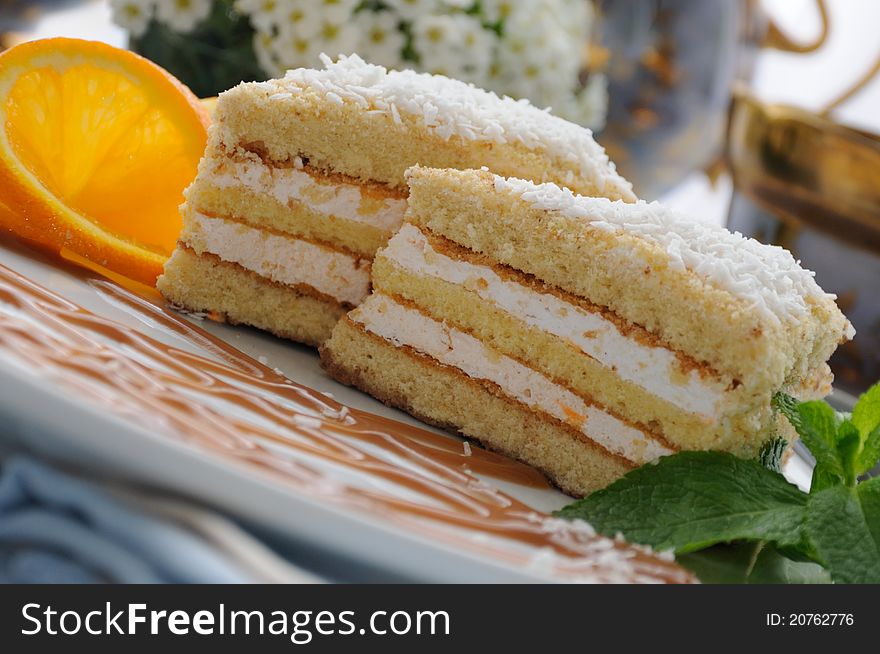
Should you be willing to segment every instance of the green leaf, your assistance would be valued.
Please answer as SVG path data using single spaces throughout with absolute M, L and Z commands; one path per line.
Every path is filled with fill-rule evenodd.
M 840 484 L 846 484 L 847 475 L 837 447 L 837 432 L 839 419 L 837 414 L 827 403 L 820 401 L 799 403 L 797 407 L 798 421 L 794 426 L 804 443 L 816 459 L 816 464 L 813 474 L 811 491 L 817 491 Z
M 830 577 L 826 571 L 816 563 L 791 560 L 770 543 L 759 541 L 757 542 L 739 542 L 716 546 L 696 552 L 680 555 L 676 557 L 678 563 L 692 572 L 704 583 L 745 584 L 817 584 L 830 583 Z
M 773 398 L 773 406 L 788 419 L 816 460 L 811 488 L 817 490 L 845 482 L 846 477 L 837 448 L 837 432 L 838 416 L 828 404 L 820 401 L 808 402 L 801 402 L 786 394 L 779 392 Z
M 880 583 L 880 478 L 874 478 L 855 487 L 835 486 L 810 494 L 807 506 L 807 514 L 805 526 L 806 534 L 819 559 L 829 571 L 835 583 Z
M 793 427 L 797 430 L 800 424 L 800 415 L 797 408 L 800 403 L 797 399 L 782 392 L 777 392 L 772 399 L 772 405 L 789 420 Z
M 872 469 L 880 460 L 880 425 L 868 435 L 863 445 L 862 451 L 857 462 L 856 471 L 857 475 L 862 475 Z
M 817 491 L 839 484 L 852 486 L 858 476 L 870 470 L 880 458 L 880 384 L 874 384 L 858 401 L 850 417 L 843 418 L 824 402 L 819 401 L 799 403 L 793 398 L 782 393 L 776 394 L 773 399 L 773 406 L 786 416 L 816 459 L 811 490 Z
M 858 430 L 862 441 L 862 448 L 856 463 L 856 474 L 860 475 L 872 469 L 880 459 L 880 382 L 867 390 L 858 400 L 853 410 L 851 418 L 852 422 Z
M 876 477 L 858 484 L 857 490 L 865 519 L 867 525 L 875 545 L 880 543 L 880 477 Z
M 877 383 L 860 396 L 853 410 L 851 419 L 853 423 L 858 430 L 864 440 L 880 426 L 880 383 Z
M 763 446 L 758 458 L 762 465 L 769 470 L 776 472 L 781 472 L 782 463 L 782 459 L 788 444 L 787 440 L 781 437 L 776 437 Z
M 803 541 L 802 527 L 807 496 L 777 473 L 768 470 L 755 460 L 744 460 L 722 452 L 681 452 L 660 459 L 656 464 L 642 466 L 605 488 L 558 511 L 556 515 L 566 518 L 581 518 L 592 524 L 595 529 L 607 535 L 621 533 L 630 541 L 647 544 L 659 549 L 673 549 L 680 553 L 697 550 L 717 543 L 738 540 L 770 540 L 785 546 L 799 547 Z
M 836 445 L 839 457 L 843 471 L 846 485 L 851 486 L 855 485 L 858 473 L 856 471 L 858 458 L 861 452 L 862 444 L 862 440 L 858 430 L 852 422 L 848 420 L 844 420 L 840 425 L 838 429 Z

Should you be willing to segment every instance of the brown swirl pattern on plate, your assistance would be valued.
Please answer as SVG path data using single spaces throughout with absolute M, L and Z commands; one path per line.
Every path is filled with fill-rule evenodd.
M 510 459 L 449 437 L 345 406 L 324 395 L 292 381 L 184 319 L 161 304 L 105 279 L 80 272 L 95 291 L 147 322 L 183 338 L 207 353 L 203 356 L 169 346 L 137 330 L 92 313 L 7 268 L 0 265 L 0 357 L 104 410 L 137 423 L 159 437 L 185 441 L 202 450 L 250 464 L 303 494 L 449 544 L 462 550 L 516 566 L 528 566 L 546 578 L 603 582 L 688 582 L 694 579 L 667 558 L 654 555 L 647 550 L 593 534 L 588 525 L 565 522 L 536 511 L 483 481 L 478 474 L 530 486 L 547 485 L 541 474 Z

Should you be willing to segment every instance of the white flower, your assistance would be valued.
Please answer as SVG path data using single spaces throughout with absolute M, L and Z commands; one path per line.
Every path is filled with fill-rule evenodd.
M 322 53 L 326 53 L 334 59 L 341 54 L 351 54 L 356 52 L 360 43 L 358 35 L 358 28 L 353 23 L 343 24 L 324 22 L 319 27 L 318 33 L 312 36 L 305 36 L 294 33 L 285 33 L 274 40 L 273 49 L 282 68 L 293 68 L 304 67 L 313 68 L 319 65 L 320 61 L 319 57 Z
M 400 68 L 403 62 L 402 55 L 402 50 L 405 44 L 405 36 L 399 28 L 399 18 L 395 13 L 388 11 L 376 11 L 362 10 L 355 15 L 355 23 L 360 33 L 360 42 L 358 53 L 368 62 L 384 66 L 388 68 Z
M 562 17 L 546 8 L 528 15 L 516 12 L 504 24 L 504 36 L 497 50 L 497 77 L 505 92 L 518 97 L 527 97 L 537 104 L 546 106 L 572 94 L 578 86 L 578 77 L 582 62 L 582 53 L 587 40 L 579 41 L 571 38 L 558 22 Z
M 586 86 L 575 98 L 577 113 L 567 118 L 596 130 L 600 129 L 605 125 L 607 114 L 608 99 L 607 86 L 607 80 L 604 75 L 593 73 L 588 79 Z
M 275 39 L 271 35 L 266 33 L 256 32 L 253 39 L 253 49 L 258 63 L 269 78 L 275 78 L 283 75 L 285 68 L 280 64 L 276 49 Z
M 559 98 L 554 105 L 554 113 L 568 120 L 578 123 L 594 130 L 601 129 L 605 124 L 607 105 L 607 97 L 606 80 L 602 74 L 591 74 L 585 86 L 575 94 L 569 93 L 563 98 Z
M 112 17 L 115 23 L 128 30 L 130 34 L 136 37 L 142 36 L 145 32 L 153 16 L 155 7 L 154 0 L 111 0 Z
M 157 18 L 163 23 L 176 32 L 185 33 L 190 32 L 210 14 L 214 0 L 156 0 L 157 10 Z
M 533 54 L 533 60 L 542 67 L 547 83 L 555 86 L 559 84 L 570 89 L 575 87 L 581 71 L 586 63 L 585 53 L 587 48 L 586 42 L 580 42 L 564 37 L 561 32 L 556 40 L 540 44 L 532 43 L 529 52 Z
M 395 11 L 405 20 L 410 21 L 422 16 L 432 13 L 439 9 L 439 4 L 438 0 L 383 0 L 384 4 Z
M 499 59 L 499 66 L 501 70 L 499 91 L 516 98 L 528 98 L 538 106 L 547 106 L 539 97 L 540 93 L 540 79 L 541 71 L 539 66 L 526 60 L 515 60 L 509 59 Z
M 466 11 L 472 8 L 475 4 L 475 0 L 441 0 L 442 4 L 453 9 L 459 10 Z
M 316 44 L 320 51 L 327 54 L 335 59 L 341 54 L 349 55 L 357 52 L 360 42 L 360 35 L 357 26 L 351 22 L 340 24 L 327 21 L 322 26 L 315 38 Z
M 412 26 L 412 30 L 414 41 L 414 46 L 421 53 L 443 53 L 456 43 L 455 26 L 450 15 L 423 14 L 415 19 Z
M 459 50 L 460 40 L 455 20 L 449 15 L 426 14 L 415 18 L 412 24 L 413 47 L 418 56 L 421 69 L 434 74 L 441 74 L 453 77 L 459 76 L 462 72 L 462 63 Z
M 480 7 L 481 13 L 489 23 L 493 23 L 507 19 L 517 11 L 518 6 L 533 4 L 522 0 L 482 0 Z
M 311 38 L 318 34 L 325 20 L 325 16 L 314 0 L 277 0 L 278 4 L 275 11 L 275 23 L 281 36 L 285 38 Z
M 322 18 L 332 24 L 341 24 L 351 19 L 355 9 L 360 4 L 360 0 L 312 0 L 308 3 L 316 11 L 320 13 Z
M 458 35 L 460 40 L 460 56 L 464 61 L 464 67 L 467 73 L 466 80 L 482 86 L 488 74 L 498 39 L 497 35 L 494 31 L 485 29 L 479 19 L 469 15 L 455 15 L 453 18 L 457 26 Z
M 382 0 L 382 4 L 351 0 L 235 0 L 235 9 L 249 17 L 257 32 L 253 46 L 260 65 L 272 76 L 279 76 L 285 68 L 318 66 L 322 52 L 333 58 L 357 52 L 369 61 L 392 69 L 410 65 L 402 56 L 407 36 L 400 28 L 402 22 L 408 24 L 419 69 L 460 79 L 517 98 L 527 98 L 539 106 L 551 106 L 558 115 L 594 128 L 602 126 L 607 102 L 604 77 L 593 73 L 584 87 L 581 82 L 584 50 L 589 41 L 594 20 L 592 5 L 586 0 L 406 0 Z M 212 0 L 111 0 L 114 6 L 128 2 L 147 8 L 151 2 L 201 3 Z M 501 23 L 501 35 L 483 26 Z
M 431 73 L 437 73 L 483 85 L 487 79 L 497 38 L 494 32 L 483 27 L 479 19 L 467 14 L 435 15 L 429 14 L 418 18 L 412 23 L 413 47 L 419 58 L 420 68 Z
M 234 7 L 238 12 L 249 17 L 249 21 L 257 32 L 272 33 L 276 20 L 276 14 L 279 4 L 284 0 L 236 0 Z
M 315 68 L 319 62 L 319 56 L 322 51 L 322 43 L 314 37 L 301 36 L 293 34 L 284 34 L 275 39 L 273 45 L 273 51 L 279 63 L 280 68 L 284 69 L 301 68 Z
M 519 12 L 512 16 L 505 24 L 505 30 L 507 34 L 525 39 L 532 48 L 543 49 L 553 42 L 561 40 L 570 41 L 560 24 L 558 17 L 549 11 L 547 7 L 542 6 L 539 10 L 528 15 Z
M 580 0 L 562 0 L 562 15 L 568 15 L 565 20 L 560 21 L 562 27 L 574 38 L 581 39 L 585 42 L 591 34 L 594 23 L 595 15 L 595 11 L 593 3 Z

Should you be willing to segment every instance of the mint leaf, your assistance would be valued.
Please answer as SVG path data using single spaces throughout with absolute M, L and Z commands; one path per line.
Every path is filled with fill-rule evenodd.
M 837 451 L 837 428 L 838 416 L 828 404 L 820 401 L 803 403 L 786 394 L 779 392 L 773 398 L 773 406 L 788 419 L 816 460 L 811 488 L 816 490 L 844 482 L 846 476 Z
M 880 426 L 880 383 L 877 383 L 860 396 L 852 412 L 851 419 L 861 435 L 865 439 Z
M 880 544 L 880 477 L 876 477 L 859 484 L 857 488 L 858 493 L 866 523 L 875 544 Z
M 861 475 L 872 469 L 880 460 L 880 425 L 867 436 L 865 441 L 856 466 L 856 474 Z
M 852 412 L 851 420 L 861 436 L 862 448 L 855 466 L 857 475 L 863 474 L 874 467 L 880 459 L 880 382 L 871 387 L 859 398 Z
M 777 392 L 772 399 L 772 403 L 773 407 L 785 416 L 797 431 L 800 424 L 800 415 L 797 408 L 800 403 L 798 400 L 782 392 Z
M 880 384 L 875 384 L 858 401 L 850 417 L 837 414 L 827 403 L 819 401 L 799 403 L 793 398 L 779 392 L 773 399 L 773 406 L 786 416 L 816 459 L 816 466 L 813 473 L 812 490 L 817 491 L 840 484 L 851 486 L 855 484 L 857 477 L 871 469 L 880 458 Z
M 847 475 L 837 447 L 837 434 L 839 418 L 835 411 L 826 403 L 821 401 L 802 402 L 797 405 L 797 423 L 793 425 L 804 443 L 816 459 L 816 464 L 813 474 L 811 492 L 846 483 Z
M 738 540 L 769 540 L 784 546 L 799 547 L 803 541 L 802 527 L 807 496 L 777 473 L 767 470 L 756 460 L 744 460 L 723 452 L 680 452 L 632 471 L 606 488 L 561 509 L 556 515 L 566 518 L 582 518 L 606 535 L 623 534 L 628 540 L 682 553 L 697 550 L 717 543 Z
M 789 584 L 830 583 L 830 577 L 826 571 L 816 563 L 795 561 L 785 556 L 770 543 L 759 541 L 757 542 L 738 542 L 730 544 L 718 545 L 696 552 L 680 555 L 676 557 L 678 563 L 695 574 L 704 583 L 745 584 Z
M 806 534 L 818 558 L 829 571 L 835 583 L 880 583 L 880 477 L 861 483 L 858 487 L 836 486 L 811 493 L 808 500 L 805 527 Z
M 855 486 L 857 475 L 856 469 L 859 456 L 861 452 L 862 444 L 862 440 L 858 430 L 850 420 L 843 420 L 839 426 L 836 438 L 836 446 L 843 471 L 845 484 L 849 486 Z
M 788 444 L 785 438 L 780 437 L 776 437 L 764 445 L 761 450 L 758 458 L 762 465 L 769 470 L 776 472 L 781 472 L 783 456 Z

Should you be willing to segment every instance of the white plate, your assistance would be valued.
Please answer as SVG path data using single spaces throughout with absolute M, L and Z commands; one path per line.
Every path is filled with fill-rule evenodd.
M 113 330 L 111 337 L 91 327 L 72 336 L 60 330 L 56 347 L 55 318 L 46 307 L 60 300 L 29 301 L 26 306 L 9 291 L 9 280 L 0 275 L 0 417 L 32 447 L 106 475 L 119 476 L 196 498 L 261 525 L 292 540 L 413 580 L 452 582 L 505 582 L 555 580 L 629 580 L 633 564 L 640 579 L 670 572 L 652 558 L 592 536 L 587 528 L 545 516 L 571 500 L 551 487 L 519 482 L 534 473 L 446 434 L 434 442 L 389 439 L 369 433 L 370 443 L 337 433 L 330 451 L 277 426 L 290 423 L 288 404 L 268 404 L 277 417 L 270 421 L 218 393 L 214 377 L 188 382 L 213 393 L 178 386 L 182 407 L 201 407 L 196 432 L 210 436 L 238 433 L 236 420 L 263 435 L 242 443 L 189 438 L 172 411 L 143 412 L 142 405 L 149 392 L 133 393 L 130 383 L 91 379 L 87 371 L 96 369 L 94 359 L 76 352 L 47 362 L 46 352 L 63 352 L 69 339 L 86 337 L 82 351 L 96 351 L 105 365 L 160 374 L 167 367 L 187 371 L 186 352 L 223 365 L 223 353 L 196 332 L 185 334 L 157 306 L 133 303 L 131 294 L 112 283 L 41 258 L 15 244 L 0 241 L 0 264 L 108 322 Z M 250 329 L 236 328 L 206 320 L 192 322 L 267 366 L 260 374 L 270 383 L 273 367 L 295 382 L 333 396 L 347 406 L 417 426 L 418 422 L 326 377 L 314 351 Z M 142 334 L 177 349 L 172 357 L 146 358 L 131 334 Z M 470 472 L 487 469 L 481 461 L 506 469 L 505 480 Z M 334 425 L 353 420 L 333 409 Z M 795 460 L 795 476 L 803 480 L 806 468 Z M 121 339 L 116 324 L 135 331 Z M 80 318 L 77 307 L 57 308 Z

